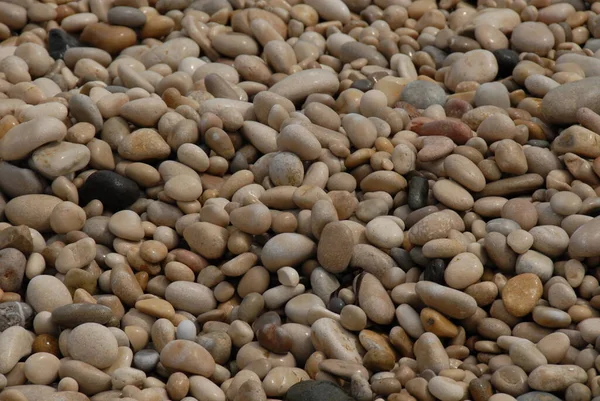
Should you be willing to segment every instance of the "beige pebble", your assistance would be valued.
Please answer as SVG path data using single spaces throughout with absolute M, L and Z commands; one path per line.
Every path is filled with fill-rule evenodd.
M 68 347 L 71 357 L 101 369 L 111 366 L 117 357 L 117 350 L 118 346 L 117 341 L 113 334 L 105 327 L 96 323 L 84 323 L 71 331 L 68 340 Z
M 112 234 L 116 235 L 117 237 L 132 241 L 138 241 L 144 238 L 145 234 L 143 229 L 141 220 L 138 214 L 129 210 L 123 210 L 112 215 L 108 224 L 108 228 Z
M 479 258 L 475 255 L 471 253 L 466 252 L 457 255 L 450 261 L 444 273 L 446 283 L 451 287 L 457 289 L 463 289 L 477 282 L 483 274 L 483 266 Z

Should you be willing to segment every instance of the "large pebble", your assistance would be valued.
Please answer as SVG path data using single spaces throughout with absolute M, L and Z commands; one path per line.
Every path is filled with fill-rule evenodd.
M 574 383 L 585 383 L 587 380 L 587 375 L 584 369 L 576 365 L 555 365 L 547 364 L 539 367 L 532 371 L 527 382 L 532 389 L 549 392 L 562 391 Z
M 29 355 L 32 351 L 32 347 L 34 339 L 33 333 L 29 332 L 21 326 L 13 326 L 0 333 L 0 374 L 6 374 L 10 372 L 18 362 L 22 358 Z
M 72 304 L 73 301 L 70 293 L 66 286 L 59 280 L 56 277 L 48 275 L 41 275 L 33 278 L 29 283 L 27 287 L 26 297 L 28 304 L 30 304 L 37 313 L 44 311 L 52 312 L 55 309 L 61 306 Z
M 215 363 L 213 358 L 209 352 L 202 346 L 191 341 L 185 340 L 175 340 L 168 343 L 162 350 L 160 354 L 160 360 L 163 365 L 168 368 L 183 372 L 206 377 L 210 377 L 215 370 Z
M 79 190 L 79 194 L 82 204 L 86 204 L 95 199 L 100 200 L 105 208 L 112 211 L 118 211 L 124 209 L 132 204 L 139 198 L 140 194 L 138 185 L 133 181 L 112 171 L 102 170 L 96 172 L 89 176 Z
M 198 315 L 213 310 L 216 306 L 216 301 L 212 291 L 207 287 L 198 283 L 182 281 L 177 281 L 168 285 L 165 292 L 165 299 L 171 303 L 176 309 L 180 309 L 193 314 Z
M 82 361 L 100 369 L 106 368 L 112 365 L 117 358 L 118 343 L 115 337 L 108 328 L 96 323 L 85 323 L 73 329 L 69 335 L 67 343 L 70 356 L 74 359 Z
M 317 248 L 314 242 L 307 237 L 296 233 L 283 233 L 272 237 L 264 246 L 261 253 L 261 259 L 263 264 L 269 271 L 273 272 L 277 271 L 280 267 L 289 266 L 296 266 L 307 260 L 311 257 L 315 255 Z
M 339 359 L 356 363 L 361 363 L 362 359 L 361 355 L 364 351 L 356 336 L 344 329 L 339 323 L 332 319 L 328 318 L 321 318 L 314 322 L 311 327 L 312 331 L 312 342 L 316 350 L 321 351 L 330 358 Z
M 498 65 L 495 57 L 490 51 L 477 49 L 467 52 L 463 57 L 459 59 L 452 65 L 450 70 L 445 79 L 445 84 L 450 90 L 455 90 L 458 84 L 465 81 L 474 81 L 480 83 L 484 83 L 492 81 L 495 77 L 498 71 Z
M 63 122 L 53 117 L 39 117 L 32 120 L 20 124 L 8 131 L 0 141 L 0 157 L 6 161 L 23 159 L 34 150 L 43 145 L 50 142 L 63 140 L 67 133 L 67 128 Z
M 62 202 L 60 198 L 49 195 L 39 195 L 25 195 L 14 198 L 6 204 L 5 211 L 6 218 L 13 224 L 18 225 L 25 225 L 40 232 L 45 232 L 50 231 L 51 227 L 50 222 L 50 217 L 55 206 Z
M 458 319 L 464 319 L 473 315 L 477 309 L 477 304 L 474 298 L 467 294 L 457 290 L 443 286 L 434 282 L 422 281 L 415 286 L 417 295 L 422 299 L 425 304 L 437 310 L 450 317 Z
M 542 101 L 541 110 L 545 121 L 554 124 L 568 124 L 577 122 L 577 111 L 582 108 L 586 107 L 600 114 L 600 77 L 592 77 L 566 83 L 549 91 L 544 97 Z
M 320 93 L 332 95 L 336 93 L 339 87 L 339 83 L 336 73 L 322 69 L 310 69 L 297 72 L 283 79 L 272 86 L 269 90 L 288 99 L 293 102 L 299 102 L 305 99 L 309 94 Z

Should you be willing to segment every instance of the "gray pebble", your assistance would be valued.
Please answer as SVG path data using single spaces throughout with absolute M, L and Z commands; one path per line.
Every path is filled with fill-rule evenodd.
M 193 321 L 187 320 L 182 320 L 177 327 L 176 335 L 177 339 L 182 340 L 186 340 L 195 341 L 197 333 L 196 326 Z
M 118 6 L 110 9 L 107 15 L 108 21 L 111 25 L 115 25 L 126 26 L 131 28 L 135 28 L 143 26 L 146 22 L 146 17 L 144 13 L 138 9 L 133 7 L 122 6 Z
M 509 92 L 506 86 L 499 82 L 492 82 L 488 83 L 483 83 L 477 88 L 474 99 L 476 107 L 488 105 L 496 106 L 505 109 L 511 107 Z
M 6 302 L 4 303 L 0 303 L 0 332 L 1 332 L 12 326 L 18 326 L 27 327 L 31 324 L 33 316 L 33 309 L 28 304 L 21 302 Z
M 134 355 L 133 360 L 133 364 L 136 368 L 141 370 L 145 372 L 149 372 L 153 371 L 158 363 L 160 358 L 160 354 L 156 350 L 152 349 L 144 349 L 139 351 Z
M 447 96 L 444 90 L 440 85 L 426 81 L 417 80 L 408 83 L 402 92 L 401 100 L 406 102 L 420 109 L 425 109 L 432 105 L 438 104 L 443 106 L 446 102 Z

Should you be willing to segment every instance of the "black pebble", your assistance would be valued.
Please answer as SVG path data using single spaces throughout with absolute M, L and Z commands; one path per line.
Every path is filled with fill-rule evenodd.
M 49 53 L 52 58 L 56 60 L 64 58 L 65 53 L 69 48 L 80 47 L 82 46 L 78 39 L 67 33 L 64 30 L 55 28 L 50 30 L 48 36 L 48 43 Z
M 512 50 L 508 49 L 500 49 L 492 51 L 497 61 L 499 69 L 497 74 L 496 79 L 501 78 L 505 78 L 512 75 L 513 70 L 519 62 L 519 57 L 518 53 Z
M 352 397 L 347 394 L 344 390 L 332 382 L 325 381 L 306 380 L 308 381 L 302 381 L 290 387 L 285 396 L 284 401 L 355 401 Z
M 96 199 L 101 201 L 105 209 L 115 212 L 126 208 L 132 204 L 139 198 L 140 194 L 139 188 L 135 182 L 114 172 L 106 170 L 102 170 L 90 175 L 79 190 L 80 204 L 85 205 L 91 201 Z
M 424 271 L 424 280 L 434 282 L 440 284 L 444 284 L 445 282 L 444 276 L 445 268 L 445 262 L 441 259 L 433 259 L 427 266 Z
M 345 302 L 341 299 L 337 297 L 333 297 L 329 300 L 328 305 L 328 309 L 333 312 L 337 314 L 341 313 L 342 308 L 345 306 Z
M 427 179 L 423 177 L 418 176 L 414 176 L 410 178 L 408 192 L 408 205 L 412 210 L 416 210 L 426 206 L 428 199 L 429 184 Z

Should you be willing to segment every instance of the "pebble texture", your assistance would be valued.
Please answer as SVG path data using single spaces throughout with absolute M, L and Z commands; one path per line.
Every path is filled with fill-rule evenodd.
M 600 3 L 579 1 L 325 0 L 114 0 L 66 1 L 0 0 L 0 401 L 353 401 L 598 401 L 599 338 L 600 176 Z

